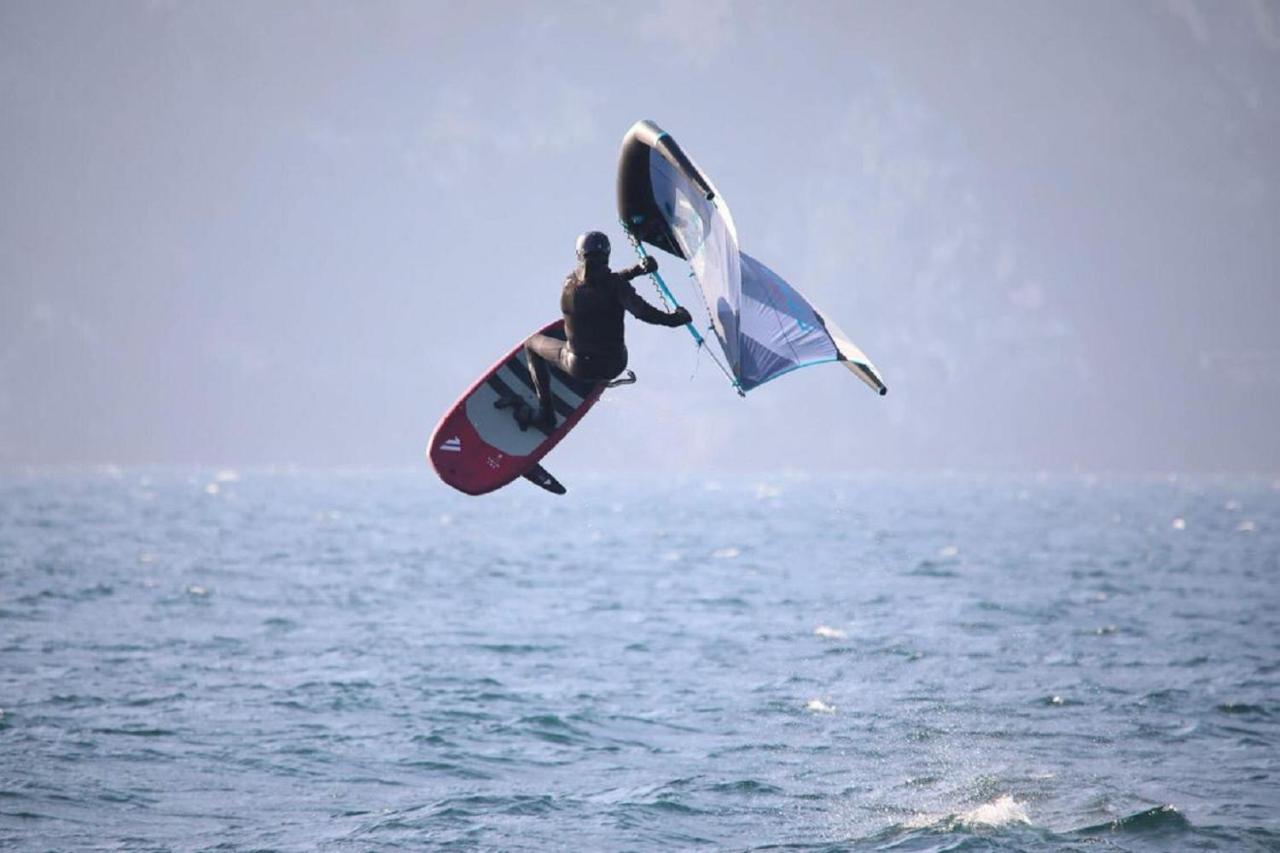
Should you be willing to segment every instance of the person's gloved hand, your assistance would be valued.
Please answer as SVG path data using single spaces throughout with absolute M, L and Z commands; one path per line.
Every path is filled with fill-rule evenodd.
M 674 327 L 691 323 L 692 317 L 689 311 L 684 306 L 680 306 L 675 309 L 671 316 L 671 325 Z
M 658 263 L 656 258 L 650 255 L 646 255 L 641 264 L 644 273 L 649 274 L 656 272 L 658 268 Z

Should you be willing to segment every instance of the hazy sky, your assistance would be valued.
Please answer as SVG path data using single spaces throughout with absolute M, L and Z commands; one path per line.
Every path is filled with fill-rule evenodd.
M 738 399 L 684 332 L 628 323 L 637 386 L 613 391 L 548 461 L 548 468 L 878 469 L 941 468 L 1280 472 L 1280 4 L 1272 1 L 747 3 L 23 2 L 4 0 L 0 23 L 0 463 L 420 464 L 427 436 L 444 409 L 503 351 L 554 316 L 578 232 L 603 228 L 614 238 L 616 267 L 631 262 L 615 218 L 614 171 L 621 136 L 640 117 L 666 127 L 713 177 L 733 209 L 743 246 L 801 289 L 874 359 L 891 389 L 881 399 L 836 365 L 799 371 Z M 681 262 L 661 256 L 669 281 L 683 281 Z

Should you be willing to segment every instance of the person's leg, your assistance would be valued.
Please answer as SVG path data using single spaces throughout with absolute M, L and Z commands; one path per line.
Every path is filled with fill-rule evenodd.
M 541 426 L 554 426 L 554 419 L 548 362 L 561 367 L 567 354 L 565 341 L 542 334 L 535 334 L 526 341 L 525 348 L 526 360 L 539 405 L 535 423 Z

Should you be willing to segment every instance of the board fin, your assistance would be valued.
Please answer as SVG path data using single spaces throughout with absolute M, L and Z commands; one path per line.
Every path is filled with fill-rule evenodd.
M 568 491 L 559 481 L 539 464 L 535 463 L 530 469 L 522 474 L 525 479 L 554 494 L 562 495 Z

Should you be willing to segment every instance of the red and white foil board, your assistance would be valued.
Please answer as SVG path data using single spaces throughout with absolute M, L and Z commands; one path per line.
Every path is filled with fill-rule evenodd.
M 427 448 L 427 459 L 443 481 L 466 494 L 479 495 L 494 491 L 530 471 L 564 437 L 599 398 L 607 385 L 575 379 L 552 367 L 551 382 L 557 420 L 553 428 L 545 431 L 533 426 L 521 431 L 513 413 L 512 402 L 521 401 L 536 410 L 538 404 L 525 361 L 523 340 L 482 375 L 445 414 L 432 433 Z M 538 331 L 543 334 L 564 339 L 563 320 L 556 320 Z M 495 405 L 502 400 L 508 405 L 501 408 Z

